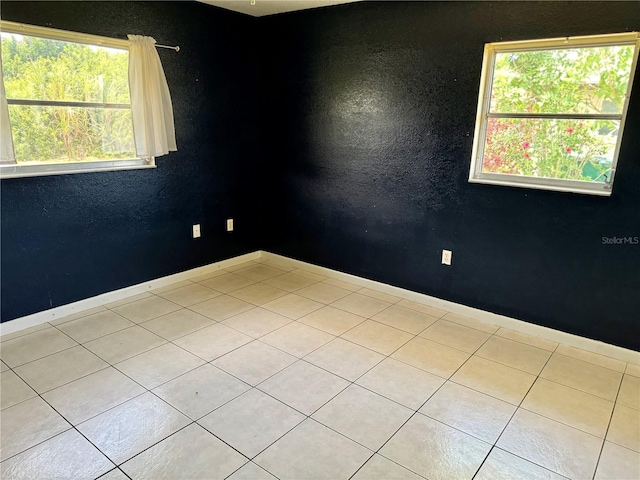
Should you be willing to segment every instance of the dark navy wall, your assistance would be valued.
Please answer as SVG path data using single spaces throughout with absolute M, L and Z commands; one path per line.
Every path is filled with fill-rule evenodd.
M 271 169 L 264 247 L 273 252 L 561 330 L 640 350 L 640 245 L 602 245 L 602 236 L 640 236 L 640 73 L 636 79 L 612 198 L 607 198 L 468 183 L 483 47 L 488 42 L 640 30 L 640 2 L 490 2 L 367 2 L 259 19 L 264 41 L 260 67 L 264 156 Z M 440 265 L 441 249 L 453 249 L 453 266 Z
M 257 137 L 256 57 L 251 38 L 253 18 L 198 3 L 186 2 L 1 2 L 2 19 L 120 38 L 129 33 L 151 35 L 161 44 L 180 45 L 181 52 L 159 49 L 173 101 L 178 151 L 157 159 L 158 169 L 1 180 L 1 296 L 3 321 L 259 249 L 259 212 L 255 203 L 259 157 Z M 191 224 L 201 223 L 203 238 L 191 239 Z M 225 218 L 235 217 L 236 232 L 225 233 Z
M 636 80 L 612 198 L 467 184 L 483 46 L 484 42 L 640 30 L 640 3 L 628 2 L 366 2 L 257 19 L 190 2 L 1 2 L 2 19 L 123 38 L 129 33 L 152 35 L 161 43 L 181 45 L 181 53 L 160 50 L 174 104 L 179 151 L 158 159 L 158 169 L 5 180 L 1 181 L 1 321 L 11 319 L 260 248 L 542 325 L 640 350 L 640 245 L 602 245 L 602 236 L 640 236 L 640 74 Z M 453 266 L 440 266 L 441 248 L 453 249 Z M 191 224 L 202 223 L 203 239 L 191 240 Z M 226 217 L 236 218 L 236 231 L 229 235 L 223 231 Z

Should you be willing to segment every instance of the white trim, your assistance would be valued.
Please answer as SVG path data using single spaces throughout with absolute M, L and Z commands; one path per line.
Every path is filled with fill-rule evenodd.
M 486 136 L 486 128 L 487 122 L 484 121 L 485 111 L 489 110 L 488 103 L 490 100 L 490 95 L 487 91 L 492 82 L 494 59 L 490 46 L 486 44 L 484 49 L 478 101 L 471 162 L 469 176 L 469 182 L 476 178 L 477 174 L 481 172 L 482 161 L 478 161 L 479 157 L 483 154 L 483 145 L 481 145 L 480 138 L 482 138 L 484 143 Z
M 147 160 L 141 159 L 86 162 L 79 162 L 52 164 L 42 164 L 38 165 L 30 164 L 18 164 L 4 165 L 0 166 L 0 179 L 19 178 L 43 176 L 99 172 L 125 170 L 148 169 L 157 168 L 154 156 Z
M 482 321 L 491 324 L 534 336 L 638 365 L 640 361 L 640 353 L 632 350 L 557 330 L 445 300 L 338 271 L 264 251 L 257 251 L 247 254 L 121 289 L 41 312 L 36 313 L 0 324 L 0 335 L 5 335 L 108 303 L 174 283 L 248 261 L 261 259 L 275 261 L 364 287 Z
M 36 313 L 12 320 L 0 324 L 0 336 L 48 322 L 73 314 L 155 289 L 193 277 L 236 265 L 247 261 L 260 258 L 260 252 L 257 251 L 182 272 L 106 293 L 58 307 Z
M 136 158 L 78 162 L 48 163 L 14 163 L 0 166 L 0 179 L 44 176 L 51 175 L 70 174 L 105 171 L 128 170 L 150 168 L 155 168 L 155 158 Z M 1 20 L 0 25 L 0 31 L 15 34 L 49 39 L 53 40 L 105 47 L 121 50 L 128 54 L 130 44 L 129 40 L 93 35 Z M 113 108 L 118 105 L 122 106 L 125 104 L 118 104 L 110 107 L 108 103 L 101 107 L 97 107 L 91 102 L 73 102 L 67 102 L 72 108 Z M 12 105 L 12 100 L 22 105 L 37 105 L 42 104 L 43 100 L 17 99 L 9 99 L 9 104 Z M 131 109 L 130 104 L 127 104 L 127 109 Z
M 20 23 L 2 20 L 0 23 L 0 30 L 9 33 L 46 38 L 61 41 L 80 43 L 124 50 L 129 50 L 130 43 L 128 40 L 69 31 Z
M 573 37 L 506 42 L 495 42 L 485 44 L 481 74 L 471 162 L 468 181 L 472 183 L 497 185 L 524 188 L 567 192 L 600 196 L 610 196 L 615 176 L 634 77 L 640 51 L 640 35 L 637 31 L 623 33 Z M 609 179 L 605 183 L 523 176 L 482 172 L 484 152 L 486 144 L 486 131 L 490 115 L 490 104 L 496 56 L 499 53 L 582 47 L 598 47 L 610 45 L 634 45 L 634 51 L 624 104 L 620 114 L 618 132 Z M 530 118 L 537 118 L 535 114 L 530 114 Z M 504 118 L 509 118 L 507 113 Z
M 534 177 L 528 177 L 511 175 L 489 174 L 484 173 L 480 176 L 469 179 L 469 183 L 474 183 L 533 189 L 556 191 L 609 197 L 613 193 L 608 184 L 599 184 L 598 189 L 593 189 L 591 182 L 583 182 L 575 181 L 575 186 L 572 187 L 554 184 L 558 179 L 545 179 Z M 581 182 L 585 184 L 585 188 L 582 188 Z M 572 182 L 569 179 L 562 182 Z M 546 181 L 550 183 L 543 183 Z
M 558 48 L 565 48 L 580 47 L 617 45 L 626 43 L 633 44 L 640 36 L 637 31 L 609 34 L 566 37 L 561 37 L 546 39 L 541 39 L 518 41 L 495 42 L 486 44 L 499 51 L 515 51 Z
M 519 332 L 538 337 L 631 363 L 640 364 L 640 353 L 632 350 L 527 322 L 434 297 L 334 270 L 268 252 L 262 251 L 260 256 L 267 259 L 284 263 L 335 279 L 341 280 L 385 293 L 475 319 L 501 327 L 508 328 Z

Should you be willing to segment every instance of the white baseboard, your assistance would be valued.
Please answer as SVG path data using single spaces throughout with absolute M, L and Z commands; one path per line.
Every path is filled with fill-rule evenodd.
M 0 324 L 0 336 L 8 334 L 125 298 L 220 269 L 227 268 L 251 260 L 273 260 L 339 280 L 346 281 L 364 287 L 482 321 L 488 323 L 577 348 L 635 364 L 640 364 L 640 352 L 586 338 L 519 320 L 412 291 L 371 280 L 264 251 L 257 251 L 229 259 L 110 292 L 69 304 L 29 315 Z
M 261 255 L 260 250 L 225 260 L 167 276 L 85 299 L 8 321 L 0 324 L 0 336 L 8 334 L 80 312 L 112 302 L 120 300 L 130 296 L 142 293 L 197 276 L 202 275 L 221 269 L 230 267 L 250 260 L 259 259 Z
M 467 306 L 397 287 L 293 259 L 268 252 L 262 251 L 261 256 L 266 259 L 281 262 L 335 279 L 349 282 L 364 287 L 444 310 L 530 335 L 542 338 L 630 363 L 640 364 L 640 352 L 594 340 L 516 319 Z

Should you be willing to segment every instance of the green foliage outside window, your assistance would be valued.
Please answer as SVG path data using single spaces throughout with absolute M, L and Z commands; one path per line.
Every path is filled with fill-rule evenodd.
M 17 163 L 21 164 L 37 162 L 54 163 L 135 158 L 131 112 L 129 108 L 85 107 L 81 105 L 65 106 L 19 105 L 11 104 L 11 100 L 83 102 L 115 104 L 129 104 L 128 69 L 128 51 L 119 50 L 27 36 L 2 33 L 2 61 L 4 78 Z
M 490 108 L 490 113 L 507 114 L 525 114 L 527 118 L 488 118 L 482 169 L 483 173 L 497 173 L 574 180 L 605 182 L 610 172 L 620 125 L 618 120 L 605 119 L 535 118 L 540 114 L 579 114 L 590 115 L 622 113 L 631 69 L 634 46 L 611 46 L 496 53 Z

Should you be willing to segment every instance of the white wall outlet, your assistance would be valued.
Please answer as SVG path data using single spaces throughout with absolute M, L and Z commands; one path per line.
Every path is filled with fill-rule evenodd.
M 452 251 L 448 250 L 443 250 L 442 253 L 442 264 L 447 265 L 451 265 L 452 259 Z
M 228 232 L 230 232 L 234 230 L 234 220 L 231 218 L 226 220 L 226 228 Z
M 200 224 L 194 224 L 193 227 L 193 238 L 200 238 L 201 236 L 201 229 Z

